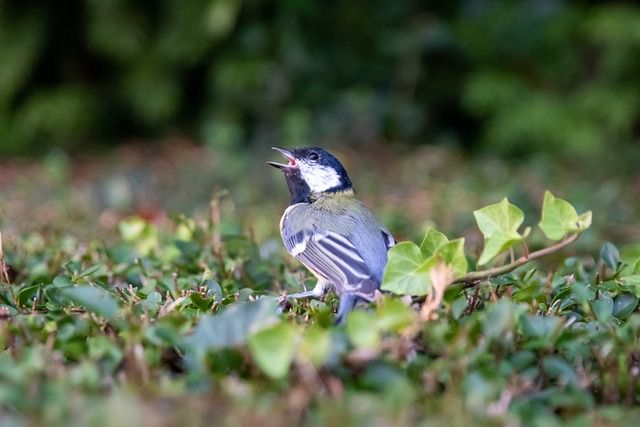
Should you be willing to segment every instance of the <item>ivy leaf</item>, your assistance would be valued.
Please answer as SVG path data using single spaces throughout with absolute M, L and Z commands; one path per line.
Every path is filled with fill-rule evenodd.
M 467 272 L 468 268 L 468 263 L 464 253 L 464 238 L 459 238 L 445 244 L 438 248 L 435 255 L 441 259 L 445 264 L 451 266 L 453 274 L 457 278 L 464 276 Z
M 425 295 L 429 292 L 431 288 L 429 276 L 429 268 L 434 265 L 436 260 L 432 257 L 425 259 L 419 247 L 414 242 L 402 242 L 389 249 L 388 260 L 383 279 L 381 289 L 398 294 L 413 295 Z
M 588 211 L 579 216 L 574 207 L 568 202 L 559 198 L 555 198 L 548 190 L 544 197 L 541 219 L 539 226 L 547 237 L 552 240 L 561 240 L 567 233 L 574 232 L 580 232 L 585 230 L 591 225 L 592 217 L 592 212 Z
M 525 236 L 521 235 L 517 230 L 524 221 L 524 213 L 516 206 L 510 203 L 506 197 L 500 202 L 475 211 L 473 212 L 480 230 L 484 236 L 484 248 L 477 265 L 482 265 L 487 263 L 496 256 L 510 247 L 522 241 Z
M 449 243 L 449 239 L 442 233 L 432 228 L 428 228 L 424 238 L 420 246 L 420 249 L 425 258 L 429 257 L 435 254 L 436 251 L 445 244 Z
M 255 362 L 265 374 L 272 378 L 277 379 L 283 378 L 288 374 L 295 352 L 295 346 L 296 332 L 295 328 L 292 324 L 284 322 L 259 331 L 248 337 L 247 344 Z

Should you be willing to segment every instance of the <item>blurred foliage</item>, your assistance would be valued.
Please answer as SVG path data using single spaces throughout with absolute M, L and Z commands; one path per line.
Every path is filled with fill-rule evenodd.
M 304 145 L 335 140 L 358 144 L 375 142 L 450 143 L 518 156 L 540 151 L 593 160 L 612 151 L 636 160 L 640 109 L 640 9 L 635 4 L 552 0 L 424 2 L 372 0 L 364 3 L 354 0 L 325 2 L 234 0 L 153 1 L 73 0 L 60 4 L 39 0 L 27 2 L 0 1 L 0 155 L 40 154 L 44 148 L 56 146 L 72 149 L 94 147 L 133 137 L 151 138 L 170 133 L 186 133 L 220 150 L 243 145 Z
M 332 294 L 323 301 L 301 300 L 290 313 L 277 314 L 276 295 L 299 289 L 306 274 L 267 241 L 258 243 L 235 220 L 207 221 L 178 216 L 162 227 L 134 216 L 119 224 L 119 238 L 109 244 L 97 239 L 84 241 L 67 234 L 48 236 L 34 232 L 4 240 L 0 257 L 8 272 L 0 276 L 0 380 L 0 422 L 9 425 L 171 426 L 199 426 L 216 419 L 216 425 L 398 425 L 424 425 L 425 415 L 433 425 L 636 426 L 640 416 L 637 407 L 640 396 L 639 340 L 640 252 L 637 245 L 621 249 L 610 243 L 603 244 L 599 256 L 564 257 L 548 269 L 532 262 L 511 273 L 486 280 L 472 288 L 456 285 L 447 287 L 425 317 L 422 302 L 389 295 L 348 315 L 346 327 L 331 327 L 338 300 Z M 432 232 L 428 246 L 447 239 Z

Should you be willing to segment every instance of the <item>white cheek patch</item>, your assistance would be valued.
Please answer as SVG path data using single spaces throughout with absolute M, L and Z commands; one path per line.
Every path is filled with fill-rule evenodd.
M 299 162 L 300 171 L 303 178 L 310 188 L 311 192 L 316 193 L 320 193 L 336 187 L 339 187 L 342 183 L 339 175 L 333 168 L 329 167 L 316 165 L 312 166 Z

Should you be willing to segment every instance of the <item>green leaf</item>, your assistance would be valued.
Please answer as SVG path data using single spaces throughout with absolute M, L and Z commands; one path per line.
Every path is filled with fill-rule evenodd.
M 449 243 L 449 239 L 442 233 L 432 228 L 428 228 L 424 238 L 420 246 L 420 249 L 424 257 L 427 258 L 435 254 L 436 251 L 445 244 Z
M 97 286 L 85 285 L 61 288 L 60 293 L 65 297 L 76 305 L 107 319 L 112 320 L 116 317 L 118 310 L 118 306 L 112 294 Z
M 640 274 L 635 274 L 633 275 L 627 276 L 621 279 L 624 285 L 638 297 L 640 298 Z
M 544 197 L 541 219 L 539 226 L 547 237 L 552 240 L 561 240 L 567 233 L 584 231 L 591 225 L 592 215 L 590 210 L 579 216 L 574 207 L 568 202 L 562 199 L 556 198 L 547 190 Z
M 494 204 L 475 211 L 474 213 L 478 226 L 484 237 L 484 248 L 477 265 L 483 265 L 487 263 L 496 256 L 510 247 L 522 241 L 524 237 L 520 234 L 517 230 L 524 221 L 524 213 L 517 207 L 509 203 L 506 197 L 500 203 Z
M 208 311 L 214 303 L 214 300 L 209 298 L 205 298 L 198 292 L 192 292 L 188 295 L 190 299 L 194 305 L 204 312 Z
M 488 338 L 497 338 L 504 339 L 505 334 L 513 328 L 513 326 L 516 322 L 516 316 L 520 314 L 522 310 L 517 304 L 508 299 L 503 299 L 498 302 L 489 306 L 486 311 L 486 315 L 483 326 L 483 333 Z
M 620 294 L 615 297 L 613 301 L 613 305 L 612 316 L 618 319 L 623 319 L 630 315 L 635 309 L 638 305 L 639 298 L 631 294 Z
M 350 313 L 348 317 L 346 326 L 347 334 L 352 343 L 357 347 L 372 349 L 376 349 L 380 343 L 381 337 L 380 331 L 371 314 L 361 310 L 357 310 Z
M 449 242 L 439 247 L 436 252 L 435 256 L 440 258 L 444 263 L 451 266 L 454 276 L 457 278 L 464 276 L 467 272 L 468 268 L 468 263 L 464 253 L 464 238 L 460 238 Z
M 247 342 L 250 351 L 255 362 L 265 374 L 272 378 L 277 379 L 283 378 L 288 374 L 295 352 L 296 329 L 291 323 L 281 323 L 276 325 L 263 329 L 249 336 Z
M 69 287 L 74 286 L 74 284 L 68 277 L 59 275 L 60 276 L 56 276 L 53 280 L 53 285 L 60 288 L 65 287 Z
M 123 240 L 128 241 L 134 241 L 138 239 L 142 235 L 147 224 L 143 219 L 134 217 L 122 221 L 118 224 L 118 228 L 121 236 Z
M 604 263 L 608 267 L 615 270 L 620 259 L 620 253 L 618 249 L 613 244 L 609 242 L 605 242 L 602 246 L 600 252 L 600 258 Z
M 544 338 L 549 339 L 555 332 L 558 328 L 561 320 L 558 317 L 548 316 L 521 315 L 520 319 L 520 323 L 522 330 L 524 336 L 530 338 Z
M 609 297 L 600 292 L 599 299 L 592 302 L 592 308 L 595 315 L 599 321 L 606 321 L 612 315 L 614 306 L 613 300 Z
M 557 379 L 561 384 L 568 383 L 574 386 L 578 384 L 577 376 L 573 369 L 569 366 L 565 360 L 557 356 L 544 356 L 542 360 L 542 364 L 546 373 L 552 378 Z
M 147 222 L 141 218 L 135 217 L 121 221 L 118 225 L 119 230 L 123 240 L 133 243 L 137 251 L 144 256 L 148 256 L 152 251 L 158 247 L 159 237 L 158 238 L 159 231 L 157 227 Z
M 382 284 L 381 289 L 398 294 L 413 295 L 425 295 L 429 292 L 431 288 L 429 276 L 429 268 L 434 265 L 436 260 L 432 257 L 425 260 L 419 247 L 414 242 L 402 242 L 389 249 L 388 262 L 385 271 Z
M 200 355 L 208 350 L 234 347 L 244 343 L 249 335 L 279 322 L 276 299 L 272 297 L 262 297 L 256 301 L 232 304 L 220 314 L 202 317 L 195 331 L 190 340 L 194 350 Z
M 417 315 L 417 313 L 399 299 L 388 296 L 386 296 L 383 300 L 381 307 L 376 312 L 376 323 L 379 329 L 383 331 L 392 331 L 399 332 L 413 323 Z
M 102 264 L 97 264 L 85 270 L 76 276 L 75 279 L 78 279 L 87 277 L 92 275 L 102 268 Z
M 326 362 L 329 356 L 331 348 L 331 335 L 327 330 L 313 324 L 304 331 L 303 339 L 298 349 L 297 357 L 304 362 L 310 362 L 317 368 L 322 367 Z

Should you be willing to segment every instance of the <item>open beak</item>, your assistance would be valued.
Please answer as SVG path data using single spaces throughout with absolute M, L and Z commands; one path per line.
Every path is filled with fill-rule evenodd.
M 270 165 L 280 169 L 298 168 L 296 160 L 293 155 L 290 151 L 282 148 L 276 147 L 271 148 L 278 151 L 290 162 L 288 164 L 284 164 L 270 161 L 266 163 L 270 164 Z

